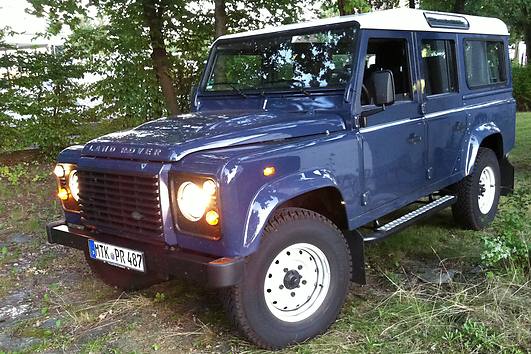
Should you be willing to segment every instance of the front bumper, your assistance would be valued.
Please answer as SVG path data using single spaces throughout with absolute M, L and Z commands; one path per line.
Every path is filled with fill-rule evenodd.
M 47 224 L 48 243 L 59 244 L 87 252 L 89 239 L 95 240 L 144 252 L 145 256 L 146 272 L 158 275 L 166 279 L 183 278 L 195 281 L 212 288 L 221 288 L 238 284 L 243 277 L 244 265 L 244 258 L 217 258 L 177 249 L 171 249 L 161 245 L 154 245 L 104 234 L 93 235 L 84 230 L 70 227 L 63 221 Z

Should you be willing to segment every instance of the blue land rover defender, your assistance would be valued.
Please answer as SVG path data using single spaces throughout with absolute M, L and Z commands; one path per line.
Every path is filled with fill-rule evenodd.
M 363 243 L 380 240 L 439 210 L 452 206 L 454 220 L 465 228 L 481 230 L 495 218 L 499 198 L 513 189 L 514 171 L 507 158 L 515 139 L 515 113 L 508 48 L 509 33 L 504 23 L 496 19 L 402 9 L 355 15 L 223 36 L 214 41 L 202 78 L 192 96 L 192 113 L 153 120 L 133 129 L 111 134 L 62 151 L 55 170 L 66 220 L 47 225 L 49 242 L 81 249 L 94 273 L 108 284 L 125 289 L 137 289 L 175 277 L 184 277 L 221 289 L 228 314 L 245 336 L 261 347 L 278 348 L 310 338 L 326 330 L 338 316 L 351 282 L 365 283 Z

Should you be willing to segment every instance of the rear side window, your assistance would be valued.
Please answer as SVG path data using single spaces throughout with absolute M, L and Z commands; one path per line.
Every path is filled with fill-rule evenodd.
M 422 62 L 425 79 L 425 85 L 426 95 L 433 95 L 454 92 L 458 91 L 457 84 L 455 50 L 455 42 L 450 40 L 422 40 Z
M 464 51 L 465 49 L 465 60 L 467 83 L 470 88 L 477 88 L 505 83 L 506 82 L 505 59 L 505 47 L 502 41 L 465 40 Z

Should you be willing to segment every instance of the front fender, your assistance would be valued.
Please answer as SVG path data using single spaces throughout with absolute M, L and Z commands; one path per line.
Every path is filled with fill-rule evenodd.
M 329 187 L 336 188 L 341 193 L 335 176 L 329 170 L 323 169 L 316 169 L 309 171 L 296 173 L 284 177 L 260 188 L 252 200 L 246 217 L 244 233 L 244 242 L 243 246 L 253 252 L 258 246 L 262 232 L 268 220 L 278 207 L 287 201 L 305 193 L 322 188 Z
M 478 126 L 473 130 L 471 131 L 470 136 L 468 141 L 467 150 L 465 161 L 465 176 L 467 176 L 471 173 L 481 144 L 484 139 L 489 136 L 501 132 L 500 128 L 493 122 L 489 122 Z
M 83 145 L 74 145 L 69 147 L 68 147 L 61 151 L 58 156 L 57 161 L 57 162 L 62 163 L 64 163 L 77 164 L 81 156 Z

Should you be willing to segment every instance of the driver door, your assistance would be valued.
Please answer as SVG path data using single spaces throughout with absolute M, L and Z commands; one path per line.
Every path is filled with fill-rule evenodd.
M 412 85 L 416 80 L 412 34 L 407 32 L 402 33 L 394 31 L 391 37 L 387 31 L 366 31 L 362 42 L 365 46 L 360 49 L 366 52 L 361 99 L 361 110 L 365 123 L 359 130 L 362 142 L 364 170 L 364 190 L 361 203 L 371 210 L 385 205 L 401 198 L 417 198 L 413 194 L 426 185 L 426 124 L 419 108 L 419 99 Z M 395 89 L 395 102 L 383 110 L 373 104 L 373 93 L 369 92 L 367 83 L 371 73 L 380 70 L 390 70 L 393 74 Z

